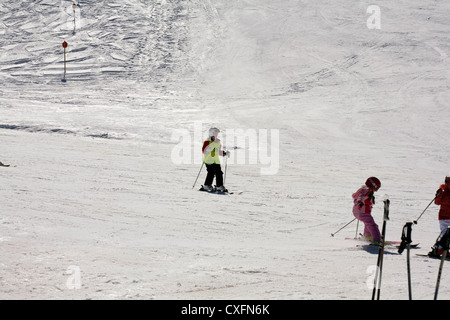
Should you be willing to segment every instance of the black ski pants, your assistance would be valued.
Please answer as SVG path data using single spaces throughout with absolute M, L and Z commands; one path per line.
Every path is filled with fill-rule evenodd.
M 215 176 L 216 178 L 216 187 L 224 186 L 223 185 L 223 173 L 221 169 L 221 165 L 219 164 L 206 164 L 207 172 L 207 174 L 204 185 L 212 185 L 214 178 Z

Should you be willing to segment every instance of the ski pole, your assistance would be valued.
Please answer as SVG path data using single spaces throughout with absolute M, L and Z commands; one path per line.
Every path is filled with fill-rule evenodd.
M 413 221 L 415 225 L 416 224 L 417 224 L 418 221 L 425 212 L 427 210 L 437 197 L 438 196 L 437 194 L 424 210 L 417 219 Z
M 399 249 L 398 251 L 400 255 L 403 251 L 406 246 L 407 249 L 407 266 L 408 282 L 409 300 L 412 300 L 412 289 L 411 282 L 410 261 L 410 245 L 412 242 L 411 236 L 412 228 L 412 222 L 407 222 L 403 228 L 402 233 L 402 238 L 401 236 L 402 241 Z
M 412 300 L 412 289 L 411 278 L 410 261 L 410 243 L 408 243 L 407 246 L 407 268 L 408 280 L 408 284 L 409 300 Z
M 442 272 L 444 261 L 445 261 L 447 257 L 447 253 L 449 249 L 450 245 L 450 227 L 449 227 L 446 232 L 444 236 L 445 237 L 443 245 L 443 251 L 444 249 L 442 256 L 438 273 L 438 275 L 435 292 L 434 299 L 435 300 L 437 300 L 438 293 L 439 289 Z
M 355 234 L 355 238 L 353 239 L 357 239 L 358 234 L 359 224 L 360 219 L 361 209 L 359 209 L 357 221 L 356 231 Z
M 225 157 L 225 167 L 224 178 L 223 185 L 225 186 L 226 177 L 227 169 L 227 160 L 228 154 L 226 154 Z M 226 148 L 225 151 L 226 153 Z
M 194 188 L 196 183 L 203 168 L 204 164 L 204 162 L 202 162 L 202 165 L 200 169 L 196 179 L 192 188 L 193 189 Z
M 380 298 L 381 285 L 382 273 L 383 261 L 384 251 L 384 247 L 386 231 L 386 223 L 389 219 L 389 206 L 390 202 L 389 199 L 385 199 L 384 202 L 384 217 L 380 248 L 379 251 L 377 262 L 377 267 L 374 282 L 374 286 L 372 296 L 372 300 L 375 300 L 375 295 L 377 300 L 381 299 Z
M 334 237 L 334 235 L 338 233 L 340 231 L 345 228 L 349 225 L 355 220 L 357 219 L 355 218 L 353 219 L 345 225 L 335 232 L 330 234 L 332 235 L 330 236 Z
M 447 256 L 447 249 L 443 252 L 442 256 L 439 269 L 438 275 L 435 292 L 434 299 L 435 300 L 437 300 L 440 283 L 441 276 L 444 262 Z

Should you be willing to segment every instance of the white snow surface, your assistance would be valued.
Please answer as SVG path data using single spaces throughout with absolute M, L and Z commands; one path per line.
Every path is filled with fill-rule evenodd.
M 334 300 L 371 299 L 371 267 L 377 264 L 377 251 L 359 249 L 355 240 L 356 222 L 331 237 L 332 233 L 353 219 L 351 195 L 373 174 L 383 182 L 372 213 L 381 230 L 384 194 L 392 202 L 386 230 L 388 240 L 400 240 L 403 225 L 421 214 L 450 170 L 449 79 L 450 29 L 448 1 L 379 1 L 381 29 L 368 29 L 370 1 L 254 0 L 142 0 L 78 1 L 74 31 L 72 0 L 2 1 L 0 5 L 0 161 L 12 167 L 0 167 L 0 299 L 227 299 Z M 202 160 L 192 156 L 192 163 L 177 164 L 171 155 L 179 142 L 172 138 L 177 129 L 192 133 L 192 150 L 199 149 L 210 125 L 221 128 L 223 139 L 227 130 L 279 130 L 279 166 L 276 174 L 262 175 L 263 163 L 237 163 L 236 156 L 252 150 L 239 144 L 228 160 L 226 186 L 236 194 L 225 196 L 196 192 L 205 179 L 205 169 L 192 190 Z M 413 240 L 421 245 L 411 253 L 413 299 L 432 300 L 440 261 L 415 255 L 427 253 L 438 235 L 437 206 L 432 204 L 413 229 Z M 406 252 L 400 255 L 390 247 L 384 257 L 381 299 L 408 299 Z M 444 265 L 438 298 L 450 300 L 450 263 Z M 68 41 L 66 83 L 63 79 L 63 41 Z M 194 137 L 195 125 L 202 124 L 202 135 Z

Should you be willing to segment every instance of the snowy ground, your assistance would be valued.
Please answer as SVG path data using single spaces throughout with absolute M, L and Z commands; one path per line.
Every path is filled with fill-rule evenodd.
M 1 186 L 0 245 L 0 299 L 371 299 L 370 268 L 376 264 L 378 254 L 357 248 L 354 238 L 356 222 L 333 237 L 329 236 L 353 218 L 351 195 L 372 174 L 383 181 L 373 213 L 381 229 L 383 206 L 381 199 L 387 193 L 391 201 L 391 219 L 387 224 L 387 239 L 399 240 L 404 223 L 416 219 L 431 200 L 449 170 L 449 31 L 448 12 L 450 4 L 443 1 L 379 1 L 381 29 L 367 28 L 369 1 L 233 0 L 78 1 L 74 33 L 72 1 L 3 1 L 0 5 L 0 161 L 16 167 L 0 167 Z M 259 157 L 254 165 L 249 159 L 262 148 L 227 140 L 228 148 L 237 146 L 228 162 L 226 184 L 235 194 L 228 196 L 209 195 L 191 189 L 201 165 L 196 155 L 209 126 L 218 126 L 225 133 L 240 129 L 256 132 L 279 132 L 279 139 L 269 140 L 268 149 L 277 170 L 272 174 L 260 173 L 269 166 Z M 422 246 L 411 255 L 413 299 L 433 299 L 439 262 L 414 255 L 428 252 L 438 234 L 437 207 L 433 205 L 413 228 L 413 240 Z M 381 299 L 407 299 L 406 254 L 398 255 L 392 248 L 385 256 Z M 177 129 L 191 134 L 192 162 L 179 165 L 172 155 L 178 146 Z M 439 299 L 450 299 L 449 264 L 445 264 Z M 67 82 L 63 83 L 63 41 L 67 41 Z M 244 153 L 247 163 L 236 160 Z M 204 170 L 196 187 L 204 181 Z

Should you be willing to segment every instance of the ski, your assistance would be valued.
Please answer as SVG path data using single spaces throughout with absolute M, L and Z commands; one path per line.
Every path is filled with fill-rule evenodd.
M 226 189 L 224 191 L 220 191 L 215 188 L 213 190 L 209 191 L 203 188 L 203 186 L 202 185 L 200 189 L 199 190 L 199 191 L 206 192 L 211 194 L 226 195 L 231 195 L 235 193 L 233 192 L 231 192 Z
M 346 240 L 353 240 L 358 241 L 363 243 L 365 244 L 357 245 L 358 246 L 368 245 L 379 246 L 379 244 L 376 244 L 372 242 L 372 241 L 368 239 L 360 238 L 355 239 L 353 238 L 346 238 Z M 386 240 L 383 245 L 391 247 L 394 246 L 398 248 L 401 244 L 401 241 L 394 241 Z M 415 243 L 410 245 L 411 248 L 418 248 L 419 244 L 420 243 Z
M 381 246 L 378 244 L 373 243 L 370 243 L 366 244 L 359 244 L 355 246 L 358 247 L 362 247 L 367 248 L 368 246 L 371 247 L 378 248 Z M 390 244 L 386 242 L 385 242 L 384 246 L 388 248 L 395 248 L 399 249 L 400 247 L 400 245 L 396 244 Z M 410 245 L 410 249 L 419 249 L 419 243 L 415 243 L 417 244 L 412 244 Z
M 2 164 L 4 163 L 0 162 L 0 167 L 16 167 L 16 165 L 6 164 Z
M 215 194 L 222 195 L 230 195 L 234 194 L 234 192 L 230 192 L 226 191 L 223 192 L 218 191 L 214 192 Z
M 416 254 L 416 256 L 429 258 L 432 259 L 438 260 L 442 260 L 442 257 L 438 256 L 431 256 L 427 254 L 418 254 L 420 253 Z M 445 260 L 448 261 L 450 261 L 450 256 L 447 256 Z
M 419 243 L 413 243 L 415 244 L 410 244 L 410 249 L 415 249 L 420 248 L 419 245 Z M 400 245 L 394 245 L 398 248 L 399 248 L 402 246 Z

